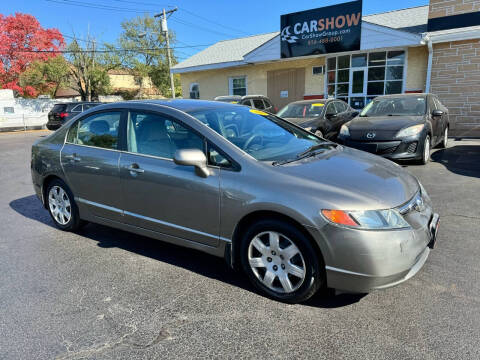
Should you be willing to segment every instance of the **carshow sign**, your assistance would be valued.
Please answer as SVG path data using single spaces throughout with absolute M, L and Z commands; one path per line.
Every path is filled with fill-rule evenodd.
M 362 6 L 362 1 L 360 0 L 341 4 L 294 13 L 283 15 L 281 17 L 281 58 L 284 58 L 360 50 Z

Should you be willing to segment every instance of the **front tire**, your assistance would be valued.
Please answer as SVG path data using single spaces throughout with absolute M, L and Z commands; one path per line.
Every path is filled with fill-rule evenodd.
M 276 300 L 289 303 L 297 303 L 305 301 L 315 294 L 325 283 L 325 277 L 323 269 L 323 262 L 317 255 L 308 238 L 298 229 L 293 225 L 275 220 L 263 220 L 254 224 L 246 231 L 241 240 L 241 267 L 254 287 L 262 293 Z
M 47 185 L 46 196 L 47 207 L 51 217 L 57 227 L 62 230 L 67 231 L 76 231 L 83 225 L 83 221 L 80 218 L 78 208 L 74 200 L 73 194 L 67 185 L 61 179 L 54 179 Z
M 423 148 L 422 157 L 419 161 L 420 164 L 425 165 L 429 162 L 430 158 L 431 147 L 430 136 L 428 135 L 427 134 L 423 143 Z

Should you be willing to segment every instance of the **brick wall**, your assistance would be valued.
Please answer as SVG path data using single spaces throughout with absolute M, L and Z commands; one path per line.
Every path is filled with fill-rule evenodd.
M 435 18 L 447 16 L 454 15 L 462 14 L 476 11 L 480 11 L 480 0 L 430 0 L 429 14 L 429 18 Z
M 444 105 L 448 107 L 449 111 L 452 134 L 460 136 L 480 136 L 480 39 L 469 40 L 436 44 L 433 45 L 433 54 L 431 84 L 431 92 L 437 94 Z

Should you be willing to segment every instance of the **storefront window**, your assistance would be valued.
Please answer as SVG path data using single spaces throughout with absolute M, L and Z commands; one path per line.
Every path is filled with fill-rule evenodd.
M 327 90 L 328 96 L 338 98 L 346 101 L 356 108 L 368 104 L 374 97 L 386 94 L 394 94 L 401 93 L 403 89 L 404 70 L 406 54 L 404 50 L 398 50 L 394 51 L 387 51 L 364 53 L 327 58 Z
M 238 95 L 243 96 L 247 94 L 247 83 L 246 78 L 247 77 L 244 76 L 240 77 L 234 77 L 229 79 L 229 91 L 230 95 Z
M 367 66 L 367 54 L 354 54 L 356 55 L 352 55 L 352 59 L 351 61 L 352 63 L 352 67 L 363 67 Z
M 348 69 L 350 66 L 350 55 L 345 55 L 347 56 L 342 56 L 338 57 L 338 69 Z

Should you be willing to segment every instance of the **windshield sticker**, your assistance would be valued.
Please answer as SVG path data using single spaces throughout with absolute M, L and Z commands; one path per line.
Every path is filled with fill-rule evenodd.
M 265 116 L 268 115 L 267 113 L 256 109 L 250 109 L 249 111 L 252 113 Z
M 315 107 L 322 107 L 325 105 L 322 103 L 314 103 L 310 106 Z

